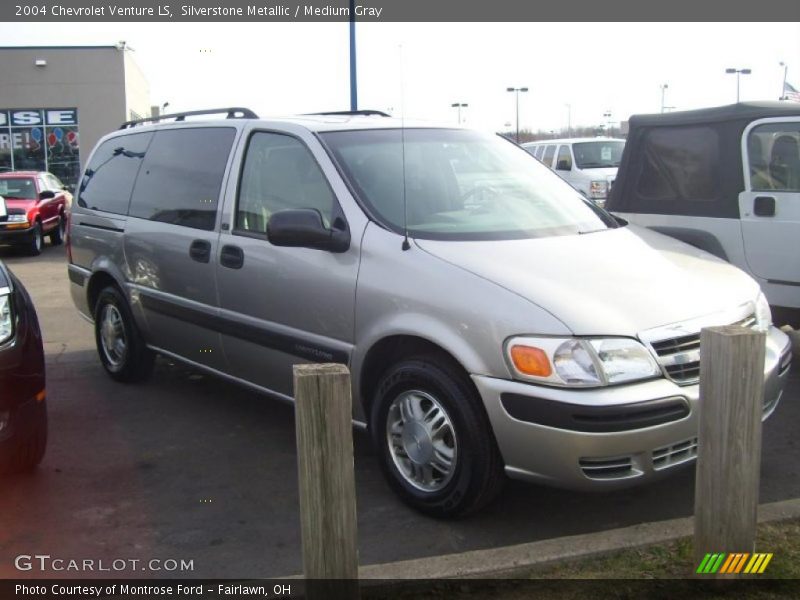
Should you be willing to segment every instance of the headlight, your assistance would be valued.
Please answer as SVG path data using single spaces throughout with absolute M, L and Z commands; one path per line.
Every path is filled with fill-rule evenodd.
M 625 338 L 609 338 L 581 339 L 516 337 L 508 341 L 505 354 L 515 375 L 521 379 L 562 386 L 579 387 L 594 387 L 652 378 L 661 375 L 660 368 L 648 350 L 636 340 Z
M 8 214 L 7 222 L 11 223 L 16 222 L 27 222 L 27 215 L 25 214 L 10 214 L 9 216 Z
M 608 190 L 608 182 L 604 180 L 595 180 L 590 182 L 590 197 L 594 199 L 595 198 L 606 198 Z
M 10 298 L 8 294 L 0 295 L 0 344 L 4 343 L 12 337 L 13 333 L 13 322 L 11 308 Z
M 771 309 L 765 296 L 762 291 L 759 295 L 756 301 L 755 307 L 756 329 L 760 331 L 768 331 L 772 323 Z

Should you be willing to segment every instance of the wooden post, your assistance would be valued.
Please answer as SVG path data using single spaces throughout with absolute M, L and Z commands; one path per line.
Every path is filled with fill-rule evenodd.
M 701 363 L 698 459 L 696 473 L 694 537 L 695 568 L 700 565 L 707 553 L 753 553 L 755 538 L 759 489 L 766 333 L 738 326 L 704 328 L 701 333 Z
M 352 402 L 349 371 L 344 364 L 306 364 L 294 366 L 294 381 L 301 526 L 304 572 L 307 583 L 307 598 L 359 598 L 356 507 L 352 427 Z

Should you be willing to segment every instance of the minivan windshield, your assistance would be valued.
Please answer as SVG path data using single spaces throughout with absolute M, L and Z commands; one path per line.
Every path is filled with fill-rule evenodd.
M 618 168 L 620 164 L 625 142 L 621 141 L 590 141 L 592 142 L 573 143 L 573 150 L 577 167 L 581 169 L 594 168 Z
M 522 149 L 499 137 L 466 130 L 427 128 L 379 129 L 326 132 L 320 135 L 354 190 L 375 218 L 394 231 L 402 232 L 405 224 L 410 235 L 423 239 L 481 240 L 518 239 L 593 232 L 616 227 L 612 217 L 583 199 L 576 191 Z

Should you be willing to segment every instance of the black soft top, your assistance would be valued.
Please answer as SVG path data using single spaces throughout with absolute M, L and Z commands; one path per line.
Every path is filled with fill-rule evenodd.
M 694 110 L 672 112 L 660 114 L 645 114 L 632 116 L 629 121 L 630 128 L 642 126 L 666 126 L 689 125 L 700 123 L 705 123 L 746 120 L 751 121 L 757 119 L 775 117 L 800 116 L 800 103 L 760 101 L 762 102 L 743 102 L 735 104 Z
M 783 118 L 800 116 L 800 103 L 777 102 L 745 102 L 723 106 L 671 113 L 634 115 L 629 119 L 629 132 L 617 176 L 605 206 L 606 210 L 624 213 L 666 214 L 700 216 L 723 218 L 739 218 L 738 194 L 744 190 L 741 141 L 743 133 L 747 126 L 754 121 L 766 118 Z M 673 129 L 679 133 L 683 128 L 706 128 L 714 133 L 718 141 L 715 155 L 699 157 L 708 165 L 713 165 L 715 175 L 714 196 L 705 198 L 677 197 L 667 200 L 650 197 L 636 185 L 647 161 L 658 161 L 663 158 L 649 156 L 648 141 L 655 132 Z M 686 147 L 687 154 L 698 149 Z

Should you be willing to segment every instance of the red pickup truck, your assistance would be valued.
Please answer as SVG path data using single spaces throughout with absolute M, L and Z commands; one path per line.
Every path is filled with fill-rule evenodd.
M 24 245 L 30 254 L 37 255 L 41 253 L 44 241 L 44 236 L 48 236 L 53 246 L 62 243 L 66 229 L 66 220 L 72 197 L 60 180 L 49 172 L 25 171 L 0 173 L 0 197 L 4 197 L 8 216 L 0 218 L 0 244 Z

